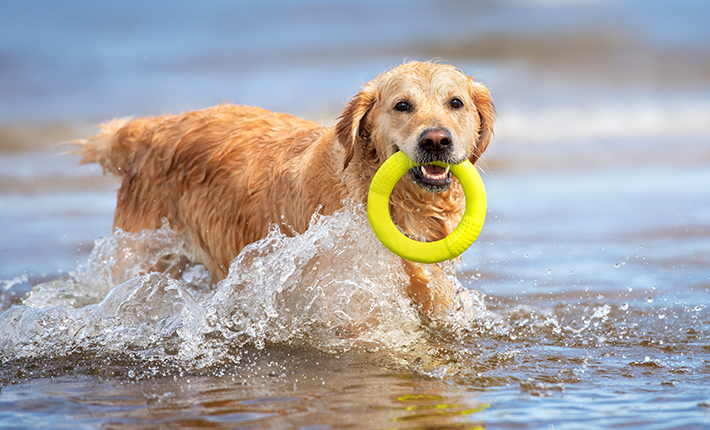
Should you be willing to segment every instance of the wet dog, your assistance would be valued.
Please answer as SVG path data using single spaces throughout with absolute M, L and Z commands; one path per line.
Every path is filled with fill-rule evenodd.
M 342 207 L 344 199 L 365 203 L 370 182 L 382 162 L 399 150 L 420 164 L 441 161 L 455 165 L 467 159 L 475 163 L 486 149 L 493 134 L 494 106 L 487 88 L 451 65 L 429 62 L 408 62 L 383 74 L 367 84 L 349 101 L 334 127 L 326 127 L 307 120 L 254 107 L 224 105 L 178 115 L 116 120 L 103 124 L 98 134 L 79 142 L 82 163 L 98 162 L 109 172 L 122 178 L 113 226 L 128 231 L 160 228 L 163 218 L 186 237 L 197 259 L 211 269 L 217 279 L 225 278 L 231 262 L 243 247 L 266 236 L 271 225 L 278 224 L 286 235 L 305 231 L 314 212 L 318 210 L 327 216 Z M 397 226 L 407 235 L 421 241 L 439 240 L 450 233 L 463 216 L 464 196 L 459 182 L 445 169 L 430 165 L 410 170 L 395 187 L 390 200 L 391 214 Z M 426 315 L 446 308 L 451 298 L 444 285 L 430 285 L 428 272 L 440 269 L 402 260 L 411 281 L 406 291 Z

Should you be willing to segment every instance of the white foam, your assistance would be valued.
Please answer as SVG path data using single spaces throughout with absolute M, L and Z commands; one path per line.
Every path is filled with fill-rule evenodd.
M 233 261 L 227 278 L 216 284 L 210 283 L 211 275 L 203 266 L 192 263 L 172 274 L 178 279 L 151 270 L 169 255 L 174 262 L 192 259 L 181 236 L 164 224 L 160 229 L 138 233 L 118 232 L 97 242 L 86 267 L 66 277 L 35 287 L 21 306 L 14 306 L 0 317 L 0 352 L 7 358 L 61 356 L 77 350 L 90 351 L 100 356 L 129 353 L 144 359 L 175 362 L 188 367 L 203 367 L 229 360 L 239 360 L 239 348 L 245 345 L 260 347 L 270 344 L 311 347 L 327 351 L 348 349 L 353 347 L 411 349 L 425 337 L 420 315 L 404 292 L 408 279 L 400 260 L 377 241 L 369 225 L 362 205 L 349 204 L 331 217 L 315 214 L 306 233 L 287 238 L 275 227 L 266 238 L 250 245 Z M 452 282 L 458 288 L 454 296 L 458 308 L 440 325 L 458 328 L 474 317 L 481 303 L 465 291 L 451 271 L 440 281 Z
M 352 342 L 385 341 L 378 336 L 387 333 L 387 344 L 407 343 L 410 333 L 418 331 L 419 319 L 410 302 L 405 298 L 404 289 L 406 278 L 399 260 L 377 242 L 367 223 L 361 206 L 356 206 L 329 216 L 314 215 L 307 234 L 287 238 L 274 228 L 268 237 L 247 247 L 232 264 L 228 277 L 220 283 L 210 303 L 213 314 L 238 337 L 246 338 L 258 346 L 268 342 L 306 343 L 323 347 L 346 347 Z M 393 318 L 397 320 L 397 334 L 393 335 L 389 324 Z
M 616 103 L 608 100 L 569 104 L 558 103 L 553 106 L 522 107 L 508 106 L 499 108 L 496 136 L 502 140 L 536 144 L 613 139 L 657 138 L 662 136 L 697 135 L 707 135 L 710 131 L 710 101 L 698 99 L 686 99 L 668 100 L 639 98 Z

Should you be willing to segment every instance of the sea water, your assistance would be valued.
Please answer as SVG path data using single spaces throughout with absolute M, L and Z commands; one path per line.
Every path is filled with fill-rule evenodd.
M 465 254 L 458 272 L 456 311 L 437 322 L 424 323 L 403 290 L 406 277 L 398 260 L 375 239 L 361 206 L 349 204 L 332 216 L 315 215 L 307 232 L 288 238 L 275 229 L 266 238 L 247 247 L 232 264 L 228 277 L 216 284 L 205 267 L 191 262 L 182 238 L 166 223 L 158 230 L 135 233 L 119 232 L 97 239 L 90 255 L 73 270 L 33 287 L 0 316 L 4 418 L 27 424 L 14 410 L 24 410 L 38 421 L 64 415 L 68 426 L 127 425 L 223 426 L 246 424 L 276 428 L 301 422 L 366 427 L 438 425 L 513 427 L 521 424 L 599 426 L 630 425 L 664 428 L 670 422 L 692 429 L 708 421 L 710 274 L 708 268 L 707 189 L 699 185 L 710 179 L 704 167 L 663 168 L 665 181 L 658 181 L 658 167 L 642 167 L 629 168 L 538 174 L 507 172 L 485 174 L 491 209 L 482 238 Z M 166 255 L 177 264 L 171 276 L 150 271 Z M 7 292 L 30 285 L 27 278 L 4 282 Z M 548 192 L 557 196 L 557 204 L 537 204 Z
M 2 3 L 0 15 L 0 428 L 520 428 L 563 429 L 614 428 L 698 429 L 710 427 L 710 179 L 707 3 L 702 1 L 533 2 L 311 2 L 205 2 L 199 4 L 126 1 L 109 5 L 83 1 Z M 478 164 L 488 191 L 489 210 L 484 230 L 457 267 L 445 263 L 446 282 L 455 289 L 456 309 L 435 321 L 425 321 L 405 295 L 401 263 L 373 237 L 360 206 L 345 202 L 343 210 L 331 216 L 315 214 L 307 232 L 289 238 L 275 231 L 249 247 L 233 262 L 227 279 L 215 283 L 206 268 L 193 262 L 182 238 L 167 223 L 157 230 L 132 233 L 111 230 L 117 180 L 103 177 L 98 166 L 75 167 L 77 160 L 54 146 L 64 140 L 88 137 L 94 123 L 118 116 L 174 113 L 227 101 L 294 113 L 330 125 L 364 81 L 408 58 L 447 60 L 490 87 L 498 111 L 497 136 Z

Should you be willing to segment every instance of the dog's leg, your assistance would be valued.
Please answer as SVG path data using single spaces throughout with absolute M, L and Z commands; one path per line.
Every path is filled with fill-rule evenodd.
M 445 269 L 438 264 L 429 266 L 430 272 L 430 282 L 429 286 L 432 298 L 432 302 L 429 311 L 429 316 L 435 319 L 443 317 L 454 309 L 454 291 L 456 287 L 446 276 Z
M 429 276 L 421 265 L 407 260 L 403 260 L 404 267 L 410 278 L 410 283 L 407 288 L 407 293 L 409 298 L 421 306 L 421 311 L 425 314 L 430 310 L 432 298 L 431 291 L 428 284 L 430 280 Z
M 420 264 L 403 260 L 404 267 L 410 278 L 410 283 L 407 288 L 408 297 L 416 303 L 420 305 L 420 309 L 423 315 L 429 318 L 434 318 L 441 317 L 445 315 L 453 309 L 454 301 L 454 286 L 447 280 L 443 268 L 438 265 L 430 265 L 426 267 Z

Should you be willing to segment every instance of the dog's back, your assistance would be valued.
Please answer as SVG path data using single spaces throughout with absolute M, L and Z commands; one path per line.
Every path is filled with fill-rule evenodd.
M 77 141 L 82 163 L 98 162 L 107 171 L 122 178 L 113 225 L 127 231 L 158 228 L 165 217 L 172 227 L 185 233 L 199 259 L 210 267 L 220 279 L 226 274 L 230 262 L 244 246 L 265 236 L 270 224 L 279 224 L 288 232 L 292 228 L 304 232 L 312 215 L 321 205 L 324 212 L 333 212 L 343 199 L 344 188 L 340 183 L 344 153 L 327 128 L 306 120 L 253 107 L 222 105 L 204 110 L 167 116 L 116 120 L 103 124 L 99 132 L 87 140 Z

